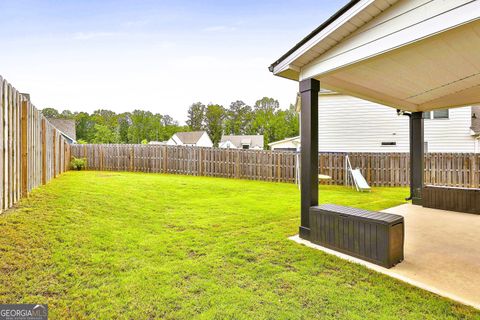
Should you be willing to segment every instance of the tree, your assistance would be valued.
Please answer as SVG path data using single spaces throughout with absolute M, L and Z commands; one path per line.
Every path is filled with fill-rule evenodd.
M 112 143 L 116 142 L 116 140 L 115 133 L 109 128 L 105 125 L 97 124 L 95 124 L 95 133 L 93 141 L 95 143 L 100 143 L 98 144 L 107 143 Z
M 93 140 L 95 132 L 95 122 L 91 119 L 89 114 L 85 112 L 80 112 L 75 114 L 76 131 L 77 139 L 81 139 L 85 141 L 90 142 Z
M 251 127 L 252 115 L 252 108 L 244 103 L 243 101 L 239 100 L 231 103 L 229 108 L 226 114 L 225 125 L 225 134 L 240 135 L 245 134 L 250 131 Z
M 220 105 L 215 104 L 211 104 L 207 106 L 205 114 L 205 124 L 206 130 L 212 141 L 215 147 L 217 146 L 221 139 L 223 132 L 223 121 L 225 117 L 225 109 Z
M 278 101 L 272 98 L 265 97 L 261 99 L 256 101 L 254 108 L 254 118 L 252 124 L 252 134 L 260 134 L 264 135 L 264 143 L 265 147 L 269 143 L 276 140 L 280 136 L 275 134 L 275 123 L 274 119 L 277 112 L 280 108 Z
M 64 119 L 73 119 L 75 118 L 75 114 L 73 113 L 69 110 L 63 110 L 61 114 L 57 117 Z
M 131 119 L 131 113 L 127 112 L 119 115 L 118 114 L 117 121 L 118 125 L 117 126 L 118 142 L 121 143 L 129 143 L 129 139 L 128 132 L 132 122 Z
M 191 105 L 188 110 L 188 119 L 186 122 L 192 131 L 198 131 L 203 129 L 204 128 L 205 114 L 205 105 L 199 102 L 198 102 Z
M 60 116 L 59 111 L 54 108 L 45 108 L 41 110 L 42 114 L 47 118 L 59 118 Z
M 131 114 L 131 123 L 128 134 L 129 142 L 134 143 L 141 143 L 142 139 L 146 139 L 149 141 L 154 140 L 156 136 L 154 125 L 155 120 L 152 113 L 148 111 L 138 110 L 134 110 Z

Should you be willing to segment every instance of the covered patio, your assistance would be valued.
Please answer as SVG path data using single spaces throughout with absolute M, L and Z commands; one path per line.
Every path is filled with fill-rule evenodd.
M 291 239 L 298 242 L 336 255 L 388 275 L 443 296 L 480 309 L 480 278 L 477 273 L 480 268 L 480 232 L 480 216 L 470 214 L 426 208 L 417 205 L 405 204 L 384 211 L 389 213 L 402 215 L 405 219 L 406 232 L 405 245 L 405 261 L 389 269 L 313 244 L 296 236 Z
M 453 0 L 441 1 L 352 0 L 270 66 L 270 70 L 274 75 L 298 81 L 301 100 L 301 223 L 298 236 L 305 241 L 342 252 L 392 269 L 395 274 L 424 283 L 434 291 L 443 291 L 478 307 L 479 276 L 472 271 L 478 268 L 480 253 L 473 245 L 480 243 L 477 233 L 480 216 L 450 212 L 434 209 L 445 209 L 480 214 L 480 190 L 424 186 L 424 112 L 471 105 L 480 103 L 480 61 L 477 56 L 480 51 L 480 1 Z M 410 195 L 413 205 L 393 208 L 387 213 L 380 214 L 331 205 L 318 207 L 318 129 L 318 96 L 320 87 L 385 105 L 396 110 L 399 116 L 408 116 L 410 132 Z

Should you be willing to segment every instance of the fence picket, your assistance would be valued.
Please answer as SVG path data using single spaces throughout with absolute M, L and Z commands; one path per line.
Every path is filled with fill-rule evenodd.
M 6 80 L 0 77 L 0 149 L 2 153 L 0 157 L 0 210 L 5 210 L 13 206 L 23 197 L 27 196 L 32 189 L 50 180 L 54 177 L 50 168 L 51 163 L 58 156 L 62 163 L 60 172 L 67 170 L 70 159 L 70 146 L 59 133 L 30 102 L 27 98 L 10 85 Z M 63 148 L 55 150 L 54 145 L 49 142 L 49 130 L 53 130 Z

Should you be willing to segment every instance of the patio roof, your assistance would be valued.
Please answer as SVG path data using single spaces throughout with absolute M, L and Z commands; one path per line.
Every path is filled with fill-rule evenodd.
M 480 103 L 480 61 L 477 56 L 480 51 L 480 2 L 467 0 L 435 1 L 358 0 L 350 2 L 342 9 L 276 61 L 269 68 L 275 75 L 298 81 L 311 78 L 320 80 L 322 87 L 393 107 L 414 112 L 470 105 Z

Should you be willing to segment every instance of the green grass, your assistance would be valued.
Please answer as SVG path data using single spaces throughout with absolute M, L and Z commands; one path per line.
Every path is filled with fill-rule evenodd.
M 295 185 L 225 179 L 149 174 L 93 172 L 69 172 L 44 187 L 37 189 L 15 209 L 0 217 L 0 303 L 48 303 L 51 318 L 88 319 L 130 318 L 199 319 L 363 319 L 388 318 L 409 319 L 480 318 L 476 311 L 335 257 L 300 245 L 286 238 L 297 233 L 299 222 L 299 193 Z M 344 187 L 321 187 L 321 202 L 330 202 L 376 210 L 400 204 L 408 192 L 406 188 L 379 188 L 370 193 L 358 193 Z

